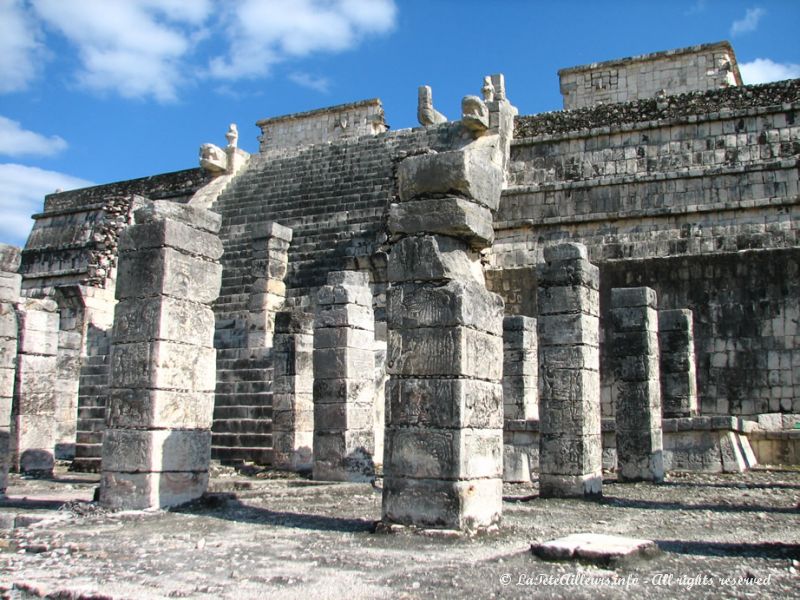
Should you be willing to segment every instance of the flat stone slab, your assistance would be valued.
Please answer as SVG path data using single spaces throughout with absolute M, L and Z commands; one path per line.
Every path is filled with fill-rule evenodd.
M 545 560 L 586 560 L 591 562 L 605 564 L 617 561 L 640 557 L 651 557 L 659 551 L 655 541 L 603 534 L 583 533 L 571 535 L 544 543 L 531 545 L 531 552 L 536 556 Z

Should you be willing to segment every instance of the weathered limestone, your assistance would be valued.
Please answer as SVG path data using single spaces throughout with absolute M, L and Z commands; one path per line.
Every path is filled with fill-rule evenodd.
M 538 266 L 539 403 L 540 421 L 540 495 L 544 497 L 598 496 L 602 491 L 602 453 L 599 368 L 599 270 L 588 261 L 586 247 L 580 244 L 566 243 L 544 248 L 545 263 Z
M 20 472 L 47 475 L 52 474 L 56 437 L 56 396 L 54 384 L 57 373 L 57 361 L 59 318 L 57 303 L 50 299 L 25 299 L 18 306 L 19 338 L 14 396 L 11 418 L 11 468 Z
M 612 392 L 615 407 L 618 478 L 622 481 L 662 481 L 664 477 L 663 444 L 662 439 L 657 300 L 655 291 L 647 287 L 615 288 L 611 290 L 610 333 L 607 342 L 609 350 L 613 383 Z
M 676 310 L 661 310 L 658 314 L 661 386 L 663 417 L 668 418 L 690 417 L 698 414 L 698 402 L 693 327 L 693 315 L 691 310 L 680 309 Z
M 539 419 L 537 374 L 538 370 L 536 319 L 519 315 L 505 317 L 503 321 L 503 341 L 504 351 L 503 374 L 504 430 L 504 443 L 503 478 L 505 482 L 529 482 L 531 477 L 531 459 L 538 463 L 538 438 L 534 439 L 530 433 L 525 431 L 526 421 Z M 536 448 L 529 447 L 535 442 Z M 515 431 L 521 427 L 522 431 Z
M 504 420 L 530 420 L 539 418 L 537 374 L 538 376 L 538 346 L 536 332 L 537 323 L 535 318 L 518 315 L 514 316 L 506 316 L 503 321 L 503 345 L 504 349 L 503 380 Z
M 206 490 L 211 439 L 210 429 L 214 402 L 216 352 L 213 346 L 214 316 L 208 305 L 218 296 L 221 279 L 221 243 L 216 234 L 220 225 L 219 216 L 206 210 L 160 201 L 135 212 L 136 223 L 120 235 L 119 272 L 116 291 L 118 301 L 114 320 L 107 428 L 103 440 L 100 502 L 114 508 L 139 509 L 177 505 L 199 497 Z
M 387 273 L 391 286 L 387 296 L 389 381 L 386 388 L 386 434 L 384 452 L 383 524 L 475 531 L 496 525 L 501 518 L 503 431 L 502 377 L 503 369 L 503 301 L 486 289 L 478 252 L 492 244 L 491 210 L 496 208 L 502 187 L 502 145 L 496 128 L 461 150 L 418 155 L 402 160 L 397 169 L 399 204 L 391 206 L 389 228 L 396 241 L 390 251 Z M 492 122 L 481 99 L 467 101 L 471 123 L 462 123 L 477 136 Z
M 425 85 L 418 88 L 418 109 L 417 116 L 419 124 L 426 127 L 447 122 L 448 118 L 433 108 L 432 94 L 432 90 L 430 86 Z
M 351 271 L 329 272 L 326 285 L 319 289 L 313 344 L 313 402 L 314 406 L 313 477 L 318 480 L 343 481 L 371 481 L 374 477 L 374 425 L 374 321 L 371 290 L 368 286 L 368 273 Z
M 18 324 L 15 305 L 19 300 L 21 277 L 17 272 L 20 262 L 20 250 L 13 246 L 0 244 L 0 496 L 5 492 L 10 463 L 10 453 L 11 418 L 18 345 Z
M 298 471 L 307 471 L 312 468 L 314 427 L 313 372 L 313 345 L 314 315 L 295 311 L 276 313 L 273 353 L 274 368 L 272 413 L 273 467 Z
M 253 283 L 250 290 L 248 326 L 248 347 L 271 347 L 276 312 L 283 307 L 286 287 L 283 281 L 287 271 L 288 261 L 288 250 L 292 237 L 292 229 L 271 221 L 263 231 L 255 234 L 252 241 L 253 254 L 252 267 Z

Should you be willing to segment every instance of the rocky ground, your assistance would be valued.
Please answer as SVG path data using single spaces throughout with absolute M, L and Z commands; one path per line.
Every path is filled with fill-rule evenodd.
M 380 485 L 319 483 L 269 472 L 244 473 L 218 467 L 212 480 L 212 494 L 202 502 L 174 511 L 107 512 L 90 502 L 98 478 L 59 470 L 55 480 L 27 480 L 12 475 L 7 498 L 0 503 L 0 596 L 4 598 L 112 599 L 199 598 L 315 598 L 577 598 L 788 598 L 800 596 L 800 470 L 762 470 L 740 475 L 672 475 L 664 485 L 606 483 L 602 501 L 540 500 L 535 485 L 507 485 L 503 525 L 499 532 L 473 537 L 374 532 L 374 523 L 380 516 Z M 542 561 L 530 553 L 530 544 L 582 532 L 604 533 L 656 540 L 661 552 L 653 558 L 608 565 Z

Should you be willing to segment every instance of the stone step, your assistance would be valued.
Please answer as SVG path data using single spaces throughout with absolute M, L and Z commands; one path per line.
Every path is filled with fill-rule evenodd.
M 252 462 L 259 465 L 267 466 L 272 464 L 272 459 L 273 453 L 271 448 L 251 447 L 236 447 L 236 448 L 216 446 L 212 446 L 211 454 L 211 458 L 224 464 L 248 462 Z
M 272 424 L 271 420 L 265 419 L 226 419 L 224 420 L 215 420 L 212 429 L 212 434 L 234 434 L 238 436 L 272 434 Z
M 272 448 L 272 435 L 267 433 L 259 434 L 241 434 L 219 433 L 212 433 L 212 446 L 228 448 L 241 448 L 245 447 L 260 448 Z
M 81 457 L 76 456 L 70 464 L 69 470 L 74 472 L 91 473 L 99 473 L 101 470 L 101 458 Z
M 214 411 L 214 417 L 215 421 L 219 420 L 240 419 L 271 419 L 273 412 L 271 406 L 264 405 L 260 406 L 252 405 L 230 405 L 228 406 L 216 405 Z
M 272 393 L 234 394 L 216 394 L 215 399 L 215 407 L 228 406 L 267 406 L 271 407 L 272 403 Z

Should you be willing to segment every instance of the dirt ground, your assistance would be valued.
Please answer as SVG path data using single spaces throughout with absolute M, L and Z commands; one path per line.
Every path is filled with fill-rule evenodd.
M 503 524 L 499 532 L 472 537 L 373 532 L 380 515 L 380 484 L 329 484 L 268 472 L 242 472 L 216 467 L 208 499 L 174 511 L 107 512 L 90 502 L 98 477 L 59 470 L 54 480 L 31 480 L 12 475 L 7 499 L 0 500 L 0 592 L 1 598 L 116 599 L 195 598 L 206 599 L 449 598 L 800 598 L 800 470 L 761 470 L 739 475 L 672 474 L 663 485 L 623 484 L 607 479 L 602 501 L 539 499 L 536 485 L 506 485 Z M 655 540 L 662 551 L 654 558 L 603 566 L 570 562 L 545 562 L 530 554 L 530 544 L 582 532 L 603 533 Z

